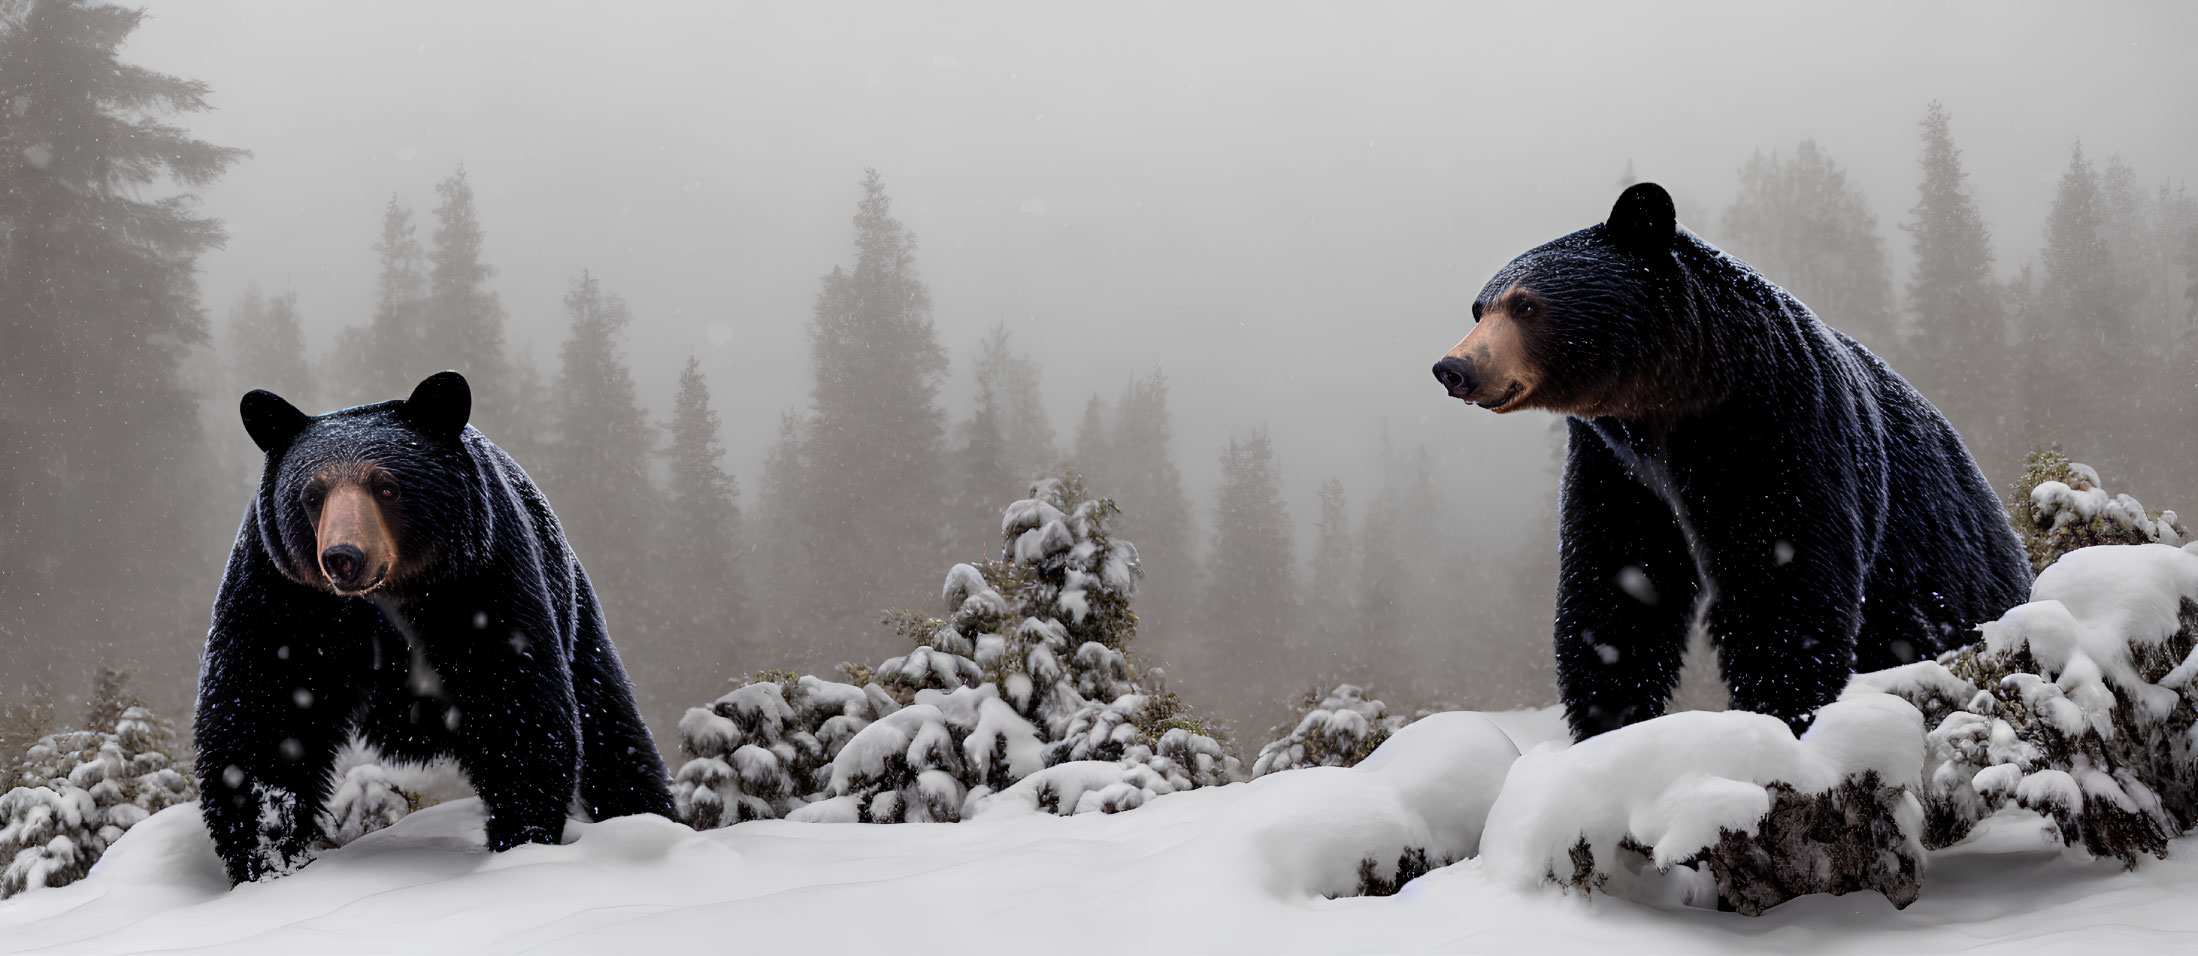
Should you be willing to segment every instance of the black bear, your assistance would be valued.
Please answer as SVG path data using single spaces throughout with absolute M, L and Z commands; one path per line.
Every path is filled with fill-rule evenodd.
M 1569 442 L 1561 489 L 1560 566 L 1555 638 L 1558 680 L 1571 731 L 1580 739 L 1661 714 L 1679 675 L 1690 629 L 1699 620 L 1715 643 L 1734 707 L 1782 717 L 1798 734 L 1856 670 L 1876 670 L 1934 655 L 2025 598 L 2032 578 L 2021 545 L 1987 482 L 1947 419 L 1884 362 L 1749 267 L 1679 227 L 1666 190 L 1644 182 L 1624 191 L 1606 221 L 1529 250 L 1498 271 L 1473 301 L 1474 330 L 1433 368 L 1449 395 L 1502 413 L 1537 407 L 1568 415 Z
M 203 817 L 233 883 L 286 872 L 306 862 L 320 833 L 319 819 L 337 752 L 354 732 L 397 761 L 455 756 L 485 804 L 490 848 L 558 842 L 573 797 L 595 818 L 641 813 L 673 816 L 665 767 L 637 710 L 630 684 L 610 641 L 590 583 L 547 503 L 518 464 L 468 423 L 472 396 L 463 376 L 445 371 L 423 380 L 409 397 L 310 417 L 273 393 L 253 390 L 240 402 L 244 426 L 266 457 L 259 488 L 243 519 L 217 599 L 201 667 L 195 728 Z

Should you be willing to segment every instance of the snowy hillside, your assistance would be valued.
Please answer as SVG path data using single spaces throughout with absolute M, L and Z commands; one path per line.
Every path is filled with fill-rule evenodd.
M 171 808 L 129 832 L 84 882 L 0 902 L 0 952 L 132 951 L 203 948 L 245 952 L 486 951 L 673 951 L 677 950 L 939 952 L 1042 946 L 1047 951 L 1713 950 L 1910 951 L 1965 949 L 2000 942 L 2050 949 L 2189 951 L 2198 944 L 2198 838 L 2177 839 L 2171 857 L 2125 873 L 2117 863 L 2066 860 L 2041 819 L 2016 810 L 1990 819 L 1961 845 L 1931 854 L 1927 891 L 1904 911 L 1869 893 L 1801 898 L 1758 918 L 1518 886 L 1475 859 L 1428 874 L 1392 897 L 1324 898 L 1357 882 L 1360 863 L 1414 845 L 1474 843 L 1515 741 L 1527 747 L 1560 731 L 1554 713 L 1437 716 L 1408 726 L 1359 768 L 1314 768 L 1170 796 L 1128 813 L 1067 816 L 999 811 L 958 824 L 826 825 L 761 820 L 703 833 L 653 817 L 570 825 L 565 845 L 486 853 L 476 800 L 433 806 L 326 856 L 293 876 L 228 891 L 193 805 Z
M 1068 633 L 1105 615 L 1053 615 L 1064 602 L 1126 607 L 1128 576 L 1077 572 L 1110 554 L 1102 507 L 1006 526 L 1007 534 L 1060 539 L 1021 565 L 954 569 L 946 590 L 954 620 L 921 622 L 917 652 L 878 667 L 882 683 L 754 682 L 689 715 L 682 806 L 719 808 L 698 829 L 652 817 L 569 824 L 563 845 L 485 851 L 479 801 L 417 781 L 367 762 L 343 775 L 333 848 L 296 874 L 229 890 L 187 793 L 137 803 L 120 780 L 158 780 L 152 724 L 133 718 L 106 744 L 44 742 L 34 753 L 90 755 L 46 789 L 18 788 L 0 843 L 11 872 L 61 874 L 90 828 L 105 853 L 79 883 L 54 887 L 42 875 L 0 906 L 0 951 L 632 951 L 736 945 L 743 951 L 970 951 L 1039 946 L 1048 951 L 1778 950 L 1937 951 L 2004 942 L 2058 949 L 2198 952 L 2198 836 L 2179 836 L 2198 813 L 2198 548 L 2170 516 L 2129 532 L 2143 542 L 2064 549 L 2121 529 L 2083 498 L 2043 486 L 2032 522 L 2067 539 L 2044 549 L 2031 600 L 1981 628 L 1983 640 L 1928 661 L 1856 677 L 1798 739 L 1780 719 L 1746 712 L 1679 712 L 1572 743 L 1558 711 L 1437 713 L 1406 724 L 1345 684 L 1263 752 L 1253 781 L 1182 748 L 1180 727 L 1151 741 L 1129 720 L 1094 721 L 1147 706 L 1117 648 L 1090 639 L 1090 680 L 1053 672 Z M 1045 628 L 1007 655 L 994 578 Z M 784 746 L 814 724 L 831 747 Z M 1043 731 L 1002 698 L 1040 706 Z

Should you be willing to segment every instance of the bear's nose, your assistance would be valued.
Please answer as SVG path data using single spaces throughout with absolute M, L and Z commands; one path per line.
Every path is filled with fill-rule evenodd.
M 320 560 L 324 571 L 336 586 L 347 589 L 357 584 L 365 563 L 365 556 L 361 550 L 351 545 L 341 544 L 326 549 L 322 554 Z
M 1463 399 L 1472 393 L 1478 386 L 1477 377 L 1471 363 L 1455 356 L 1447 356 L 1434 365 L 1433 374 L 1446 389 L 1451 396 Z

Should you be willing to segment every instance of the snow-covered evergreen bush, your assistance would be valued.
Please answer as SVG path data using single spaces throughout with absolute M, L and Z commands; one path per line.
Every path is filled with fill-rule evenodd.
M 386 762 L 375 749 L 355 739 L 339 756 L 326 802 L 320 815 L 322 849 L 344 846 L 371 832 L 391 826 L 406 815 L 429 806 L 473 795 L 472 786 L 455 760 L 443 757 L 426 763 Z
M 2041 572 L 2061 556 L 2080 548 L 2098 545 L 2157 543 L 2180 546 L 2191 538 L 2174 511 L 2147 512 L 2140 502 L 2126 494 L 2110 495 L 2103 488 L 2097 471 L 2085 464 L 2074 462 L 2057 447 L 2032 453 L 2009 507 L 2010 518 L 2022 536 L 2034 569 Z
M 1112 501 L 1088 497 L 1075 478 L 1040 481 L 1002 516 L 1002 558 L 950 568 L 943 587 L 944 619 L 897 611 L 886 621 L 915 646 L 873 668 L 846 666 L 848 683 L 777 673 L 757 677 L 705 708 L 690 709 L 680 724 L 682 751 L 690 758 L 675 775 L 674 792 L 682 811 L 698 829 L 763 818 L 880 822 L 960 820 L 982 802 L 1050 767 L 1079 764 L 1084 775 L 1106 774 L 1117 799 L 1099 809 L 1125 809 L 1153 795 L 1239 779 L 1240 765 L 1173 695 L 1143 678 L 1126 653 L 1138 623 L 1129 605 L 1141 570 L 1134 546 L 1111 536 Z M 1067 815 L 1082 804 L 1054 802 L 1046 807 Z
M 1534 748 L 1511 765 L 1486 819 L 1480 857 L 1485 873 L 1523 887 L 1548 883 L 1639 900 L 1724 909 L 1755 915 L 1794 897 L 1814 893 L 1880 892 L 1898 908 L 1917 899 L 1924 862 L 1923 811 L 1916 795 L 1922 775 L 1922 718 L 1915 706 L 1885 693 L 1854 693 L 1821 709 L 1809 730 L 1799 739 L 1778 719 L 1756 713 L 1688 711 L 1635 723 L 1564 748 Z
M 0 898 L 38 887 L 64 885 L 78 880 L 120 835 L 160 809 L 197 799 L 196 784 L 187 763 L 175 760 L 179 744 L 172 724 L 142 706 L 132 705 L 113 715 L 111 722 L 97 729 L 46 734 L 28 749 L 16 771 L 17 786 L 0 796 Z
M 1382 700 L 1366 698 L 1362 688 L 1344 682 L 1324 694 L 1317 687 L 1305 695 L 1300 704 L 1301 717 L 1290 732 L 1264 745 L 1255 759 L 1251 775 L 1256 777 L 1283 770 L 1316 766 L 1355 766 L 1408 721 L 1404 717 L 1391 714 Z
M 2198 546 L 2145 545 L 2090 547 L 2067 553 L 2038 576 L 2031 601 L 1982 626 L 1984 640 L 1928 661 L 1855 677 L 1848 694 L 1878 690 L 1901 695 L 1924 713 L 1927 728 L 1923 799 L 1926 813 L 1925 843 L 1936 848 L 1960 840 L 1979 819 L 2012 804 L 2051 819 L 2065 844 L 2133 867 L 2141 855 L 2165 856 L 2170 840 L 2198 822 L 2198 685 Z

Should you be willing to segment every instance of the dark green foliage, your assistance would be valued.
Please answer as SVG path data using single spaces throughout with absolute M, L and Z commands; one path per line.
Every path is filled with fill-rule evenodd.
M 2090 546 L 2154 543 L 2182 544 L 2189 536 L 2173 511 L 2146 511 L 2140 503 L 2124 494 L 2110 497 L 2100 484 L 2098 473 L 2088 465 L 2073 462 L 2056 446 L 2029 454 L 2025 469 L 2006 504 L 2011 522 L 2021 537 L 2034 570 L 2042 571 L 2067 552 Z
M 1848 778 L 1826 793 L 1803 792 L 1781 781 L 1766 785 L 1772 806 L 1750 831 L 1723 830 L 1718 842 L 1682 863 L 1707 870 L 1716 882 L 1718 909 L 1755 917 L 1790 899 L 1819 892 L 1835 895 L 1866 891 L 1880 892 L 1898 910 L 1918 899 L 1925 860 L 1914 854 L 1897 818 L 1906 788 L 1886 786 L 1874 770 Z
M 952 567 L 942 588 L 946 617 L 894 610 L 883 621 L 913 646 L 874 667 L 842 664 L 848 683 L 763 671 L 705 708 L 691 708 L 679 723 L 683 751 L 691 758 L 678 771 L 675 788 L 683 813 L 699 828 L 781 816 L 810 821 L 951 822 L 986 798 L 1015 799 L 1059 813 L 1128 810 L 1154 794 L 1236 780 L 1238 764 L 1177 697 L 1132 664 L 1127 649 L 1140 624 L 1129 603 L 1141 573 L 1137 549 L 1112 534 L 1113 502 L 1087 497 L 1079 480 L 1041 480 L 998 521 L 1002 558 Z M 1114 762 L 1118 778 L 1101 797 L 1043 776 L 1055 765 L 1082 761 Z M 1088 766 L 1067 781 L 1089 781 Z
M 1980 820 L 2010 803 L 2042 814 L 2055 826 L 2065 844 L 2134 868 L 2143 856 L 2166 857 L 2170 841 L 2198 822 L 2198 764 L 2190 736 L 2198 718 L 2198 701 L 2185 685 L 2165 714 L 2151 713 L 2119 687 L 2104 704 L 2063 694 L 2052 676 L 2041 669 L 2025 643 L 2006 648 L 1988 642 L 1971 645 L 1917 667 L 1939 668 L 1944 688 L 1922 680 L 1890 689 L 1916 705 L 1931 729 L 1926 739 L 1925 846 L 1936 848 L 1958 842 Z M 2137 678 L 2164 687 L 2170 672 L 2190 655 L 2198 633 L 2198 604 L 2186 599 L 2180 604 L 2180 629 L 2156 645 L 2131 644 Z M 2022 786 L 2026 778 L 2063 780 L 2065 786 Z M 2083 796 L 2071 804 L 2064 796 L 2073 789 Z M 2064 714 L 2077 714 L 2074 727 Z
M 1811 140 L 1802 140 L 1789 159 L 1758 153 L 1741 167 L 1739 193 L 1723 215 L 1718 243 L 1794 294 L 1828 324 L 1852 336 L 1880 355 L 1899 355 L 1900 338 L 1889 271 L 1875 214 L 1858 186 L 1848 181 L 1845 170 Z
M 203 515 L 209 468 L 194 394 L 178 374 L 187 351 L 210 340 L 192 274 L 198 257 L 225 239 L 220 222 L 197 214 L 192 189 L 209 186 L 246 152 L 197 140 L 166 117 L 211 109 L 207 85 L 122 62 L 119 52 L 145 16 L 143 10 L 70 0 L 12 0 L 0 4 L 0 270 L 0 498 L 0 657 L 0 693 L 15 693 L 17 681 L 48 678 L 47 664 L 104 646 L 149 672 L 185 672 L 194 647 L 175 637 L 203 624 L 203 582 L 211 578 L 214 552 L 145 547 L 145 541 L 189 542 L 217 532 Z M 130 598 L 116 599 L 116 581 L 129 581 Z
M 1287 733 L 1276 727 L 1275 738 L 1262 747 L 1251 768 L 1254 777 L 1301 767 L 1333 766 L 1354 767 L 1409 721 L 1402 716 L 1392 715 L 1384 701 L 1368 698 L 1360 687 L 1341 683 L 1328 691 L 1316 686 L 1302 695 L 1298 703 L 1299 718 Z

